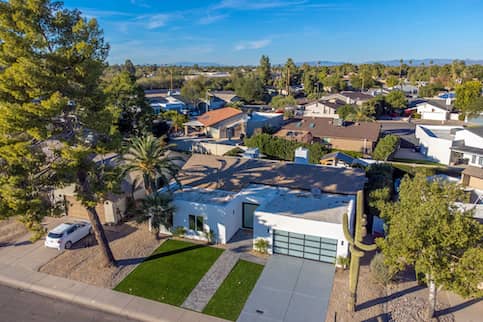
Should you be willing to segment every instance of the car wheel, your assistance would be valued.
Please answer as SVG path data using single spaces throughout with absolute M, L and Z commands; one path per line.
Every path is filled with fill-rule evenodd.
M 72 243 L 73 242 L 70 241 L 66 242 L 65 247 L 66 249 L 70 249 L 72 247 Z

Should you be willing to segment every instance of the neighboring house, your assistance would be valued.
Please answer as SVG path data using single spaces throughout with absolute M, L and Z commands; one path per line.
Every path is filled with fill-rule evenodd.
M 303 113 L 304 117 L 316 117 L 335 118 L 339 118 L 338 111 L 339 108 L 348 104 L 346 100 L 342 100 L 338 98 L 333 97 L 331 98 L 323 98 L 314 102 L 309 103 L 305 105 L 305 109 Z
M 221 108 L 230 103 L 233 103 L 241 101 L 241 98 L 233 91 L 212 91 L 207 93 L 208 99 L 207 103 L 210 111 L 211 110 Z
M 483 167 L 483 126 L 478 127 L 468 127 L 461 131 L 456 131 L 454 139 L 453 144 L 451 148 L 452 157 L 452 161 L 456 164 L 468 164 L 474 166 Z
M 440 126 L 418 125 L 417 124 L 415 134 L 420 143 L 420 152 L 435 161 L 447 165 L 451 165 L 466 164 L 483 167 L 483 127 L 473 128 L 464 128 L 460 126 Z
M 321 164 L 326 166 L 345 167 L 351 167 L 356 165 L 367 166 L 368 164 L 364 161 L 357 158 L 352 157 L 342 152 L 338 151 L 337 152 L 333 152 L 325 155 L 321 158 L 320 163 Z
M 323 118 L 315 117 L 309 118 L 305 117 L 301 119 L 295 119 L 284 126 L 275 135 L 282 138 L 299 142 L 307 143 L 318 142 L 328 144 L 335 149 L 361 152 L 365 154 L 371 154 L 380 135 L 381 125 L 375 122 L 347 122 L 339 119 Z
M 135 201 L 143 198 L 147 195 L 142 182 L 142 176 L 132 173 L 127 175 L 122 179 L 120 193 L 108 193 L 104 200 L 98 203 L 95 208 L 102 224 L 108 223 L 112 224 L 117 223 L 125 216 L 127 208 L 128 199 L 133 197 Z M 75 185 L 72 184 L 64 187 L 57 188 L 52 191 L 52 199 L 55 204 L 61 206 L 65 215 L 77 218 L 89 219 L 86 208 L 81 202 L 77 200 Z M 119 154 L 111 153 L 106 155 L 98 155 L 92 159 L 96 162 L 110 163 L 112 165 L 117 165 L 119 160 Z
M 252 112 L 248 119 L 247 124 L 247 129 L 246 133 L 249 137 L 257 133 L 262 133 L 264 128 L 268 128 L 275 131 L 279 129 L 283 123 L 283 114 L 277 113 Z
M 165 96 L 167 97 L 163 97 L 152 99 L 150 99 L 150 105 L 153 110 L 153 113 L 156 115 L 160 114 L 163 111 L 167 111 L 172 110 L 176 111 L 180 113 L 183 111 L 187 110 L 186 104 L 182 101 L 174 96 Z
M 366 93 L 354 91 L 341 91 L 341 92 L 329 95 L 324 97 L 323 99 L 328 100 L 333 99 L 337 99 L 342 101 L 346 104 L 355 104 L 360 106 L 365 102 L 369 101 L 369 100 L 374 98 L 373 96 Z
M 462 173 L 461 182 L 464 186 L 482 191 L 483 191 L 483 167 L 469 166 L 465 168 L 465 169 Z
M 185 227 L 187 238 L 204 239 L 208 231 L 213 233 L 219 243 L 226 244 L 240 228 L 253 230 L 253 240 L 264 239 L 269 243 L 268 252 L 306 258 L 326 262 L 335 263 L 337 256 L 348 256 L 348 242 L 344 236 L 342 226 L 342 215 L 347 212 L 352 232 L 354 216 L 356 192 L 363 189 L 366 179 L 364 171 L 359 169 L 343 169 L 304 164 L 232 157 L 193 154 L 178 175 L 183 188 L 176 192 L 174 197 L 175 213 L 173 218 L 174 226 Z
M 417 104 L 416 107 L 417 113 L 421 115 L 421 119 L 426 120 L 434 120 L 445 121 L 451 119 L 451 113 L 453 110 L 453 105 L 450 98 L 444 100 L 442 99 L 436 99 L 426 100 Z
M 185 134 L 188 135 L 189 129 L 190 127 L 197 128 L 199 133 L 200 132 L 215 139 L 226 139 L 239 138 L 243 135 L 246 135 L 246 130 L 247 118 L 246 114 L 239 110 L 231 107 L 221 108 L 222 109 L 213 110 L 198 116 L 196 120 L 185 123 Z

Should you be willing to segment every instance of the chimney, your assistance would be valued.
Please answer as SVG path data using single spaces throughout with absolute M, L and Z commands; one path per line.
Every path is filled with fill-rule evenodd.
M 295 150 L 295 155 L 294 162 L 297 164 L 308 164 L 309 162 L 309 153 L 308 149 L 301 147 L 300 147 Z
M 446 99 L 446 105 L 449 105 L 447 106 L 451 105 L 451 99 L 448 94 L 448 97 Z

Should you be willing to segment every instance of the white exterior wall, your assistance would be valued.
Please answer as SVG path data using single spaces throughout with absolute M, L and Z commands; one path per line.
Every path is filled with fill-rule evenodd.
M 421 147 L 421 153 L 437 162 L 444 164 L 449 165 L 450 161 L 451 152 L 452 140 L 450 140 L 429 136 L 420 125 L 416 126 L 415 136 L 419 139 Z M 446 128 L 450 129 L 454 127 L 438 127 L 441 128 Z M 431 127 L 425 127 L 430 130 L 431 130 Z
M 333 108 L 326 106 L 322 103 L 318 102 L 313 102 L 315 103 L 307 104 L 305 107 L 304 116 L 307 117 L 324 117 L 339 118 L 339 116 Z
M 455 140 L 464 140 L 466 146 L 469 146 L 477 148 L 483 148 L 483 137 L 481 137 L 467 130 L 464 130 L 456 132 L 455 136 Z
M 259 211 L 255 211 L 254 226 L 253 237 L 254 235 L 254 241 L 259 238 L 263 238 L 269 242 L 268 252 L 272 255 L 273 230 L 281 230 L 296 233 L 321 237 L 330 238 L 338 240 L 337 252 L 337 256 L 347 257 L 349 253 L 348 242 L 344 236 L 342 224 L 331 223 L 287 216 L 263 212 Z M 353 227 L 354 210 L 355 212 L 354 201 L 353 199 L 348 206 L 349 221 Z
M 176 211 L 173 220 L 174 227 L 180 226 L 186 228 L 188 237 L 195 239 L 206 239 L 204 234 L 189 230 L 189 215 L 202 216 L 204 217 L 204 222 L 203 231 L 213 231 L 215 234 L 218 242 L 224 244 L 232 237 L 241 226 L 241 217 L 242 219 L 241 207 L 237 207 L 237 204 L 232 201 L 227 204 L 217 205 L 211 205 L 179 200 L 174 200 L 173 204 L 174 204 Z
M 448 119 L 449 112 L 445 110 L 432 105 L 427 103 L 422 103 L 417 106 L 417 113 L 421 115 L 421 119 L 430 120 L 439 120 L 443 121 Z

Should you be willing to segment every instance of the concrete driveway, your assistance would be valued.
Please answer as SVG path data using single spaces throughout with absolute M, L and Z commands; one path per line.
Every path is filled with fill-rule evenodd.
M 325 321 L 335 272 L 335 265 L 297 258 L 280 255 L 272 255 L 268 261 L 261 275 L 247 301 L 238 320 L 239 322 L 270 321 L 291 322 L 295 321 L 314 322 Z
M 30 240 L 30 235 L 29 233 L 20 237 L 13 242 L 0 246 L 0 260 L 3 264 L 20 266 L 30 270 L 36 271 L 43 265 L 61 253 L 61 252 L 55 249 L 44 247 L 44 238 L 32 243 Z M 45 227 L 49 230 L 61 223 L 69 220 L 65 218 L 46 218 Z

